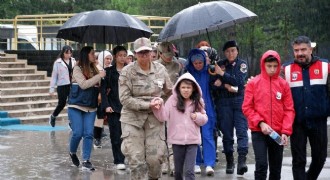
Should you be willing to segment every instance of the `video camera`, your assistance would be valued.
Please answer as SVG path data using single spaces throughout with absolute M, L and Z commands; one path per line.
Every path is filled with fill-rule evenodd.
M 217 50 L 211 47 L 205 47 L 207 48 L 203 48 L 201 49 L 208 53 L 208 55 L 210 59 L 210 61 L 209 70 L 208 70 L 211 75 L 215 75 L 215 63 L 219 60 L 219 56 L 218 55 Z

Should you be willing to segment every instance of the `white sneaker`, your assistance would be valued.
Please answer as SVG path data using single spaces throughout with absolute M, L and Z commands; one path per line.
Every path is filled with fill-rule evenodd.
M 214 175 L 214 171 L 212 167 L 211 166 L 207 166 L 205 172 L 206 170 L 206 174 L 209 176 L 210 176 Z
M 201 173 L 201 169 L 199 165 L 195 165 L 194 170 L 194 171 L 196 174 L 200 174 Z
M 125 170 L 126 168 L 125 164 L 117 164 L 116 167 L 117 170 Z

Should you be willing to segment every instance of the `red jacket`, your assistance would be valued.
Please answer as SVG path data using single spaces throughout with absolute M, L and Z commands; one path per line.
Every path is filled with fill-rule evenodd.
M 292 126 L 294 119 L 295 114 L 292 96 L 289 84 L 283 79 L 279 77 L 280 69 L 280 57 L 278 53 L 274 51 L 270 50 L 263 54 L 260 61 L 261 70 L 261 74 L 257 76 L 247 84 L 245 91 L 244 101 L 242 107 L 244 115 L 247 117 L 248 121 L 249 128 L 253 131 L 262 131 L 258 124 L 262 121 L 266 123 L 274 130 L 280 134 L 285 134 L 289 136 L 292 134 Z M 275 57 L 279 64 L 276 73 L 272 77 L 267 74 L 265 67 L 265 59 L 270 55 Z

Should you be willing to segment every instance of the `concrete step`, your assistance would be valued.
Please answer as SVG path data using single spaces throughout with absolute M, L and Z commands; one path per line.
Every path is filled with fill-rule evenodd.
M 7 111 L 10 118 L 11 117 L 22 117 L 35 116 L 44 115 L 48 115 L 52 114 L 55 109 L 55 105 L 54 107 L 50 107 L 40 108 L 29 109 L 13 110 Z M 67 107 L 65 107 L 61 112 L 62 114 L 66 114 L 67 112 Z
M 42 122 L 48 122 L 49 120 L 50 115 L 39 115 L 35 116 L 21 117 L 16 117 L 21 120 L 21 124 L 39 123 Z M 56 119 L 56 121 L 64 121 L 68 123 L 70 123 L 67 121 L 68 119 L 67 113 L 61 113 Z
M 0 81 L 0 88 L 11 88 L 16 87 L 14 88 L 27 87 L 33 87 L 46 86 L 50 86 L 50 80 L 48 79 L 43 79 L 39 80 L 30 80 L 14 81 Z
M 56 99 L 52 99 L 50 100 L 45 100 L 35 101 L 17 102 L 4 103 L 0 103 L 0 109 L 4 111 L 18 110 L 22 110 L 38 108 L 54 107 L 57 106 L 58 100 Z
M 7 56 L 3 57 L 1 55 L 0 60 L 0 62 L 15 62 L 16 60 L 16 58 L 14 57 L 5 57 Z
M 48 93 L 49 91 L 49 86 L 41 86 L 39 87 L 28 87 L 12 88 L 0 88 L 0 96 L 12 95 L 21 94 L 33 94 Z
M 27 65 L 26 61 L 20 60 L 22 61 L 10 62 L 0 62 L 0 68 L 23 68 L 27 66 Z
M 23 68 L 0 68 L 0 74 L 34 74 L 36 72 L 36 68 L 32 67 L 27 68 L 27 67 Z
M 49 100 L 53 99 L 57 99 L 57 96 L 50 96 L 49 93 L 41 93 L 37 94 L 20 94 L 4 96 L 0 99 L 0 103 L 8 103 L 19 102 L 34 101 Z
M 28 80 L 40 80 L 45 79 L 45 76 L 47 76 L 43 73 L 39 73 L 37 74 L 8 74 L 10 75 L 4 74 L 0 74 L 0 81 L 11 81 Z
M 48 122 L 50 114 L 53 112 L 58 103 L 57 94 L 53 96 L 49 95 L 50 78 L 47 76 L 47 71 L 38 71 L 36 66 L 27 65 L 27 60 L 19 60 L 15 54 L 7 54 L 0 57 L 0 110 L 8 114 L 9 117 L 5 117 L 2 123 L 6 123 L 8 119 L 17 119 L 21 123 L 27 123 Z M 67 107 L 57 116 L 57 121 L 65 121 L 68 119 L 67 112 Z

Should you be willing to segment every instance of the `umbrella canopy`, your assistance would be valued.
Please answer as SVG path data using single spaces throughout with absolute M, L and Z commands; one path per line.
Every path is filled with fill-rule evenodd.
M 158 41 L 170 41 L 174 40 L 206 33 L 217 30 L 232 26 L 236 24 L 246 22 L 258 16 L 249 10 L 237 4 L 231 2 L 225 1 L 213 1 L 211 2 L 200 3 L 185 9 L 174 15 L 165 26 L 159 34 Z
M 56 37 L 83 43 L 110 43 L 119 45 L 127 42 L 131 42 L 141 37 L 145 37 L 149 38 L 153 33 L 151 29 L 143 22 L 135 17 L 115 10 L 94 10 L 96 11 L 91 11 L 79 13 L 72 17 L 60 28 Z

